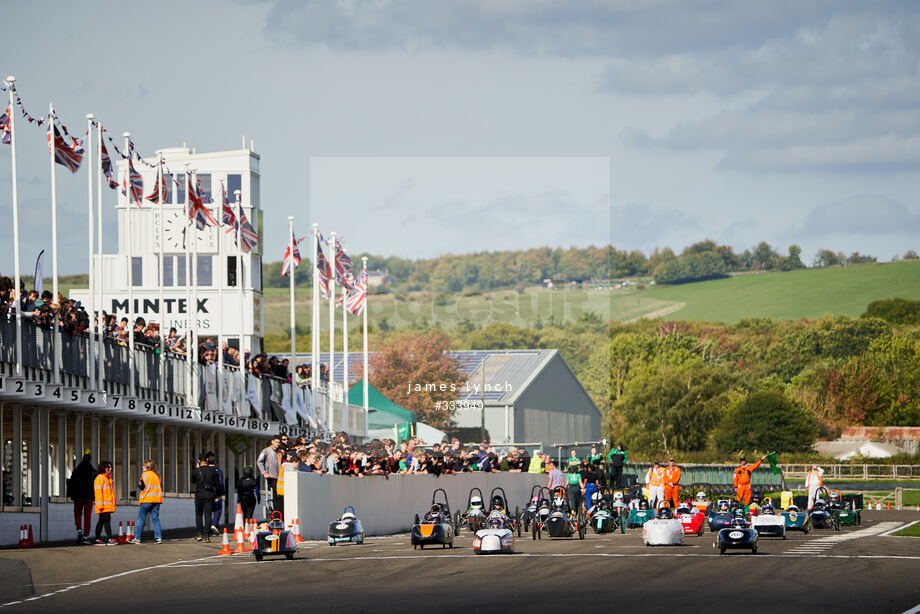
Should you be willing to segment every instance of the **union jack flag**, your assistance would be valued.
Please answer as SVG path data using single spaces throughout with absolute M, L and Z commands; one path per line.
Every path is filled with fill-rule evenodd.
M 143 180 L 141 174 L 134 168 L 132 160 L 128 157 L 128 172 L 127 179 L 123 179 L 126 183 L 123 189 L 129 198 L 129 203 L 135 203 L 139 208 L 143 198 Z
M 50 121 L 47 137 L 49 151 L 53 151 L 56 163 L 64 166 L 73 173 L 76 173 L 82 162 L 84 151 L 81 142 L 70 136 L 71 143 L 67 143 L 54 122 Z
M 258 235 L 256 231 L 248 221 L 241 209 L 240 214 L 240 236 L 241 248 L 244 253 L 249 253 L 258 246 Z
M 149 195 L 144 198 L 149 201 L 159 203 L 164 203 L 169 201 L 169 192 L 165 177 L 161 171 L 159 174 L 159 190 L 155 187 Z
M 118 183 L 113 178 L 113 166 L 107 150 L 103 142 L 101 145 L 101 169 L 107 181 L 108 187 L 112 189 L 117 189 Z
M 297 268 L 301 261 L 301 257 L 297 238 L 292 235 L 293 257 L 291 255 L 291 243 L 286 247 L 281 272 L 282 277 L 291 274 L 292 270 Z
M 321 234 L 317 234 L 317 243 L 316 266 L 318 270 L 319 286 L 322 298 L 330 298 L 329 282 L 332 276 L 331 268 L 329 263 L 326 259 L 322 247 L 324 240 Z
M 202 230 L 210 226 L 219 226 L 213 218 L 198 194 L 194 184 L 189 179 L 188 186 L 188 195 L 189 205 L 188 214 L 190 219 L 194 220 L 198 230 Z
M 335 258 L 336 280 L 348 289 L 352 287 L 351 281 L 352 277 L 353 264 L 351 260 L 344 251 L 340 240 L 335 240 L 334 246 L 335 250 Z
M 236 230 L 237 222 L 235 213 L 233 209 L 230 205 L 229 200 L 224 186 L 222 182 L 221 186 L 222 202 L 222 224 L 228 226 L 227 233 Z
M 347 299 L 346 308 L 354 315 L 359 317 L 366 307 L 367 298 L 368 282 L 367 272 L 365 268 L 360 279 L 354 285 L 354 290 Z
M 12 107 L 8 107 L 0 117 L 0 143 L 5 144 L 11 144 L 11 125 Z

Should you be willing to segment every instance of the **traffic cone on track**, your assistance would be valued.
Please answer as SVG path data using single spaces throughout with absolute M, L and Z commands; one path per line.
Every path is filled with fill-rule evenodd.
M 135 538 L 134 521 L 128 521 L 127 528 L 126 541 L 129 542 Z
M 126 538 L 124 530 L 123 522 L 119 520 L 119 530 L 117 538 L 117 544 L 126 544 Z
M 25 525 L 20 525 L 19 536 L 18 545 L 17 543 L 17 548 L 26 548 L 26 529 Z
M 28 527 L 26 542 L 24 546 L 26 548 L 34 548 L 35 544 L 33 536 L 33 529 L 31 524 L 29 524 Z
M 244 520 L 240 502 L 237 506 L 234 524 L 234 532 L 241 531 L 243 530 Z
M 229 540 L 227 532 L 226 527 L 223 528 L 222 543 L 222 548 L 218 554 L 221 555 L 230 555 L 234 553 L 230 549 L 229 544 Z
M 244 542 L 244 552 L 249 552 L 253 550 L 253 544 L 256 540 L 257 528 L 255 519 L 250 521 L 249 525 L 247 525 L 248 533 Z
M 299 544 L 304 542 L 305 540 L 302 539 L 301 535 L 299 522 L 299 518 L 295 518 L 294 521 L 293 532 L 294 530 L 294 537 L 295 543 Z

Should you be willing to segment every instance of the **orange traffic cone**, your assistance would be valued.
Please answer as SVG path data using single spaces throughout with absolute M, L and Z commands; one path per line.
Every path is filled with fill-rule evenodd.
M 119 520 L 119 530 L 117 538 L 117 544 L 126 544 L 126 538 L 124 530 L 123 522 Z
M 129 542 L 135 538 L 134 521 L 128 521 L 127 528 L 126 541 Z
M 890 500 L 887 504 L 887 511 L 890 511 L 891 509 L 891 507 Z
M 243 515 L 240 502 L 238 503 L 235 517 L 234 526 L 234 533 L 243 529 L 244 521 Z
M 18 545 L 17 543 L 17 548 L 26 548 L 26 529 L 25 525 L 20 525 L 19 536 Z
M 34 548 L 35 544 L 33 536 L 33 529 L 31 524 L 28 525 L 28 530 L 26 543 L 24 547 L 29 548 Z
M 253 543 L 256 539 L 256 524 L 254 519 L 247 524 L 247 534 L 244 541 L 244 552 L 248 552 L 252 551 L 253 547 Z
M 299 544 L 305 541 L 301 536 L 301 531 L 299 523 L 299 518 L 295 518 L 294 521 L 294 527 L 293 527 L 295 543 Z
M 245 553 L 244 542 L 243 529 L 239 528 L 234 531 L 236 547 L 233 553 Z
M 230 555 L 234 553 L 230 549 L 229 544 L 229 540 L 227 532 L 226 527 L 223 528 L 222 544 L 222 548 L 218 554 L 221 555 Z

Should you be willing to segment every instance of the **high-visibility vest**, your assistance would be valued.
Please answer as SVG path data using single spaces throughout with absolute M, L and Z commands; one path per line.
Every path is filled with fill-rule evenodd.
M 143 471 L 142 477 L 145 487 L 141 492 L 139 498 L 140 503 L 163 503 L 163 493 L 159 476 L 154 471 Z
M 277 494 L 283 496 L 284 494 L 284 478 L 285 464 L 282 460 L 282 456 L 283 455 L 279 454 L 279 473 L 276 484 L 276 490 Z
M 660 467 L 656 470 L 653 466 L 649 471 L 649 487 L 660 487 L 664 485 L 664 481 L 665 475 L 664 468 Z
M 98 514 L 109 512 L 114 512 L 116 508 L 114 491 L 113 480 L 104 474 L 100 474 L 95 478 L 94 485 L 94 497 L 95 501 L 94 508 L 95 513 Z

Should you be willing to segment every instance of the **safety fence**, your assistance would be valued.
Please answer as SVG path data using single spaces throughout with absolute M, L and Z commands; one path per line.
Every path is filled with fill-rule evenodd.
M 681 464 L 681 485 L 689 488 L 692 484 L 706 485 L 711 489 L 730 495 L 733 482 L 735 466 L 729 465 L 715 465 Z M 774 474 L 766 463 L 751 474 L 751 486 L 759 486 L 765 489 L 774 490 L 784 490 L 784 473 Z M 651 467 L 652 463 L 627 463 L 623 471 L 624 475 L 629 474 L 636 476 L 639 483 L 644 483 L 646 473 Z
M 133 355 L 125 341 L 106 338 L 91 345 L 88 334 L 59 333 L 58 365 L 55 370 L 55 331 L 28 320 L 22 320 L 22 354 L 23 376 L 31 380 L 47 382 L 65 382 L 71 386 L 88 390 L 98 389 L 98 383 L 89 379 L 97 369 L 101 352 L 102 364 L 102 388 L 106 392 L 179 406 L 197 408 L 204 413 L 268 421 L 297 429 L 291 432 L 322 435 L 334 431 L 344 431 L 356 437 L 366 437 L 367 417 L 363 408 L 331 399 L 326 382 L 317 385 L 315 408 L 313 390 L 273 376 L 250 374 L 233 365 L 201 364 L 189 361 L 186 355 L 169 352 L 161 354 L 158 347 L 137 343 Z M 9 376 L 16 362 L 16 320 L 0 317 L 0 362 L 7 365 L 1 372 Z M 220 425 L 220 419 L 206 420 Z
M 920 479 L 920 465 L 845 464 L 826 465 L 818 463 L 824 471 L 823 480 L 887 480 Z M 785 464 L 781 465 L 784 474 L 788 479 L 799 480 L 804 480 L 814 464 Z

